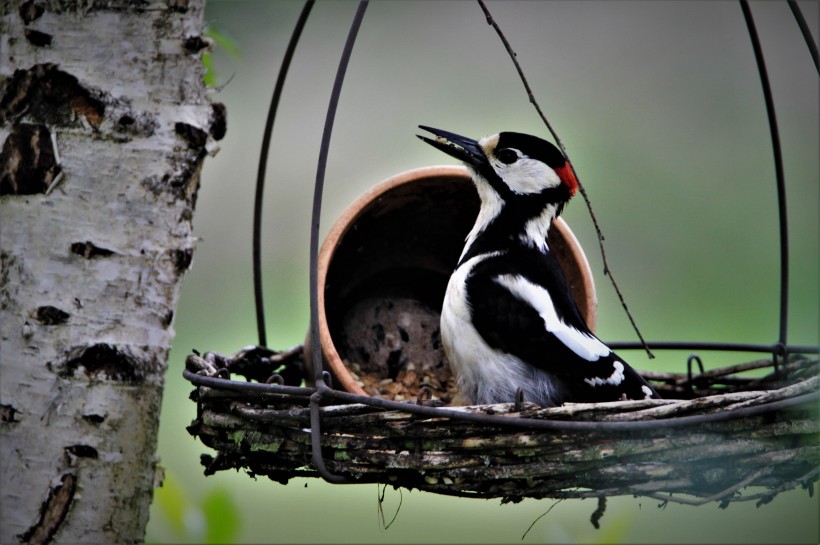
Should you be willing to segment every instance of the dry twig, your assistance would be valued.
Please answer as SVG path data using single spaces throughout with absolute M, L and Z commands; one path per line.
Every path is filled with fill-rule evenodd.
M 529 100 L 533 105 L 569 164 L 572 171 L 578 181 L 580 192 L 586 204 L 595 229 L 597 234 L 601 256 L 604 266 L 604 274 L 609 277 L 624 310 L 643 347 L 650 358 L 655 357 L 642 335 L 627 305 L 623 295 L 609 265 L 604 244 L 605 239 L 587 193 L 578 175 L 562 141 L 544 114 L 533 93 L 526 77 L 517 59 L 517 55 L 512 48 L 509 42 L 490 13 L 483 0 L 477 0 L 484 12 L 488 24 L 492 26 L 501 40 L 514 64 L 528 96 Z

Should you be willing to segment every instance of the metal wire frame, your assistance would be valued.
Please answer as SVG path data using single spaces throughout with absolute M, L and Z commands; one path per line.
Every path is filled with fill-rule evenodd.
M 304 5 L 290 39 L 278 73 L 265 125 L 262 142 L 258 169 L 254 202 L 253 230 L 252 235 L 252 259 L 255 307 L 259 346 L 267 346 L 267 339 L 263 298 L 261 263 L 261 238 L 262 208 L 267 160 L 275 118 L 285 81 L 295 49 L 315 0 L 307 0 Z
M 323 187 L 331 134 L 339 97 L 347 66 L 368 2 L 360 0 L 342 54 L 330 98 L 317 167 L 311 222 L 310 259 L 310 337 L 312 362 L 307 362 L 312 368 L 316 388 L 307 388 L 233 381 L 197 375 L 186 370 L 182 375 L 195 385 L 243 391 L 251 395 L 268 394 L 306 395 L 310 398 L 312 461 L 320 475 L 330 483 L 354 483 L 345 476 L 332 474 L 325 465 L 321 450 L 321 404 L 327 400 L 349 403 L 360 403 L 389 410 L 400 410 L 422 416 L 476 421 L 489 425 L 527 429 L 627 431 L 654 429 L 660 427 L 682 427 L 776 411 L 820 399 L 820 392 L 749 408 L 705 415 L 687 416 L 655 421 L 609 422 L 551 421 L 467 413 L 450 409 L 390 401 L 374 397 L 362 396 L 334 389 L 327 372 L 323 371 L 318 320 L 318 295 L 317 291 L 319 231 Z M 778 343 L 759 344 L 712 342 L 664 341 L 646 343 L 657 349 L 674 350 L 706 350 L 771 353 L 775 367 L 791 353 L 819 353 L 820 346 L 789 346 L 787 342 L 789 278 L 788 228 L 782 156 L 774 104 L 760 42 L 748 2 L 740 0 L 741 9 L 749 32 L 763 90 L 772 141 L 777 186 L 780 239 L 780 306 Z M 261 285 L 260 245 L 261 201 L 264 184 L 264 163 L 260 162 L 254 211 L 254 286 L 260 344 L 265 346 L 264 316 Z M 281 67 L 269 113 L 260 161 L 265 161 L 276 109 L 292 55 L 313 2 L 307 1 L 298 22 Z M 789 4 L 817 67 L 817 50 L 798 5 L 790 0 Z M 609 343 L 615 349 L 643 349 L 645 344 L 633 342 Z
M 747 0 L 741 0 L 740 4 L 749 33 L 760 76 L 770 130 L 776 179 L 778 207 L 780 250 L 780 298 L 779 343 L 782 347 L 787 347 L 788 319 L 789 269 L 789 257 L 788 228 L 785 185 L 781 147 L 773 99 L 764 57 L 751 11 Z
M 761 45 L 752 14 L 747 0 L 740 0 L 740 5 L 749 34 L 759 73 L 767 114 L 772 144 L 776 183 L 778 208 L 780 260 L 780 290 L 779 331 L 778 342 L 770 345 L 760 344 L 721 343 L 705 342 L 662 342 L 648 343 L 653 347 L 661 349 L 678 349 L 758 352 L 772 353 L 774 365 L 788 356 L 789 352 L 817 353 L 819 347 L 789 346 L 787 337 L 788 333 L 789 261 L 789 242 L 785 179 L 779 133 L 773 98 Z M 799 6 L 793 1 L 788 1 L 790 8 L 803 35 L 816 67 L 818 67 L 817 49 Z M 629 349 L 642 348 L 643 344 L 624 342 L 619 343 L 609 343 L 611 347 L 618 349 Z
M 791 9 L 808 48 L 816 69 L 820 75 L 820 60 L 818 57 L 818 48 L 814 41 L 808 25 L 800 9 L 795 0 L 788 0 L 788 4 Z

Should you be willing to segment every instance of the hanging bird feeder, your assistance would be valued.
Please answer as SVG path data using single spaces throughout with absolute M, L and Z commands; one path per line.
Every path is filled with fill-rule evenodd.
M 263 315 L 260 311 L 260 345 L 226 356 L 210 352 L 189 355 L 184 376 L 193 384 L 198 416 L 187 430 L 217 454 L 201 456 L 206 474 L 237 468 L 284 483 L 295 477 L 320 477 L 332 483 L 381 483 L 449 495 L 518 501 L 524 498 L 600 498 L 628 494 L 697 505 L 712 502 L 756 501 L 765 504 L 780 492 L 800 486 L 811 490 L 820 472 L 819 347 L 789 345 L 786 341 L 787 284 L 782 285 L 779 341 L 766 345 L 728 343 L 652 342 L 654 349 L 723 350 L 767 354 L 764 359 L 707 371 L 695 354 L 688 359 L 686 373 L 642 372 L 664 399 L 540 407 L 523 399 L 497 405 L 452 406 L 449 372 L 438 338 L 438 317 L 446 283 L 478 211 L 478 200 L 464 168 L 432 167 L 402 173 L 373 188 L 343 213 L 318 251 L 318 219 L 330 131 L 345 69 L 365 6 L 362 2 L 356 14 L 336 78 L 321 148 L 314 202 L 311 245 L 311 325 L 305 346 L 280 353 L 265 347 Z M 565 223 L 557 221 L 547 244 L 557 253 L 578 305 L 593 329 L 596 319 L 595 289 L 584 253 Z M 311 5 L 307 3 L 282 66 L 285 72 Z M 759 46 L 747 4 L 742 4 L 760 67 Z M 781 256 L 786 256 L 787 225 L 781 220 Z M 748 486 L 762 487 L 762 491 L 744 495 L 739 491 Z M 261 284 L 256 274 L 257 308 L 261 309 Z M 770 103 L 765 69 L 760 70 L 769 107 Z M 258 268 L 258 226 L 255 232 L 255 272 Z M 784 194 L 782 167 L 778 172 L 778 193 Z M 272 112 L 285 77 L 280 72 Z M 787 277 L 788 259 L 782 258 L 780 271 Z M 785 199 L 779 200 L 780 218 L 785 218 Z M 260 208 L 261 184 L 257 192 L 257 223 Z M 615 349 L 641 346 L 621 343 Z

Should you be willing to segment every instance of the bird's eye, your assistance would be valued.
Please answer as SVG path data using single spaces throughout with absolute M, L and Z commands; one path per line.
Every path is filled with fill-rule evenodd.
M 518 158 L 518 154 L 513 150 L 508 148 L 504 148 L 496 152 L 497 158 L 503 163 L 508 165 L 516 162 Z

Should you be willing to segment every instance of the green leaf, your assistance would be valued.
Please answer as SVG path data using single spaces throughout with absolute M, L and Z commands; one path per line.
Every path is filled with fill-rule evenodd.
M 228 490 L 221 487 L 215 489 L 204 498 L 202 504 L 202 509 L 206 522 L 206 528 L 205 543 L 226 543 L 235 542 L 241 525 L 239 512 Z
M 155 498 L 154 500 L 159 511 L 166 520 L 172 531 L 180 535 L 185 533 L 186 529 L 185 527 L 184 516 L 186 512 L 190 507 L 190 503 L 184 489 L 174 476 L 167 469 L 162 486 L 155 490 Z
M 206 87 L 214 88 L 217 84 L 217 75 L 213 66 L 213 59 L 211 53 L 204 53 L 202 57 L 202 64 L 205 69 L 204 80 Z
M 204 35 L 214 41 L 214 51 L 204 51 L 202 57 L 202 62 L 205 69 L 204 82 L 207 87 L 213 88 L 217 87 L 219 78 L 214 65 L 214 52 L 217 50 L 223 51 L 231 57 L 235 59 L 240 59 L 240 54 L 239 47 L 234 39 L 224 32 L 209 26 L 204 30 Z
M 204 35 L 213 40 L 216 46 L 224 50 L 227 54 L 236 59 L 240 59 L 240 53 L 239 48 L 235 40 L 226 33 L 208 25 L 204 31 Z

